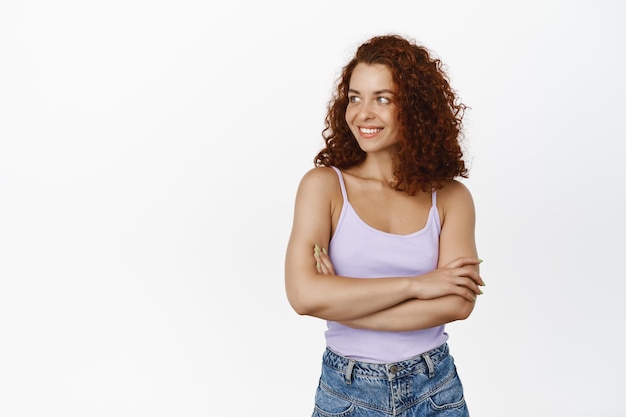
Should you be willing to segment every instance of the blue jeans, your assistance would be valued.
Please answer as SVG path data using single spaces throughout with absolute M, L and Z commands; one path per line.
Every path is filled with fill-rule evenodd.
M 449 354 L 447 343 L 439 347 L 410 359 L 394 363 L 378 364 L 355 361 L 341 356 L 327 348 L 323 355 L 322 371 L 315 398 L 315 408 L 312 417 L 386 417 L 390 416 L 413 417 L 469 417 L 468 409 L 463 395 L 463 387 L 457 374 L 453 357 Z

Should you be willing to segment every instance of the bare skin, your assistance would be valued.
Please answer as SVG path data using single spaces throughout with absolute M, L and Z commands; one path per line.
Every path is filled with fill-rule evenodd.
M 337 174 L 330 168 L 320 167 L 308 171 L 301 181 L 296 197 L 293 226 L 287 249 L 285 268 L 285 282 L 288 299 L 297 313 L 340 322 L 352 327 L 377 330 L 398 331 L 424 329 L 467 318 L 471 313 L 483 282 L 479 274 L 474 234 L 475 214 L 472 196 L 464 185 L 456 181 L 450 181 L 437 192 L 437 204 L 442 224 L 437 269 L 423 275 L 407 277 L 371 278 L 337 276 L 326 251 L 337 224 L 343 201 Z M 392 159 L 396 151 L 395 110 L 393 103 L 393 83 L 386 67 L 358 64 L 350 81 L 351 101 L 346 112 L 346 119 L 360 146 L 368 154 L 362 163 L 343 172 L 349 200 L 361 218 L 372 227 L 393 234 L 409 234 L 424 228 L 431 205 L 430 193 L 419 193 L 414 196 L 391 189 L 388 185 L 392 179 Z

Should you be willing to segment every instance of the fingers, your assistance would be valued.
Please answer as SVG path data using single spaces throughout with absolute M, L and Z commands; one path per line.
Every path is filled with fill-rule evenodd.
M 465 299 L 471 302 L 475 302 L 477 298 L 477 294 L 465 288 L 465 290 L 461 289 L 465 287 L 458 287 L 460 290 L 458 294 L 459 295 Z
M 455 275 L 468 277 L 474 281 L 477 285 L 482 286 L 486 285 L 484 281 L 476 269 L 475 266 L 483 262 L 480 258 L 458 258 L 446 265 L 443 269 L 447 269 L 447 270 Z
M 467 298 L 471 301 L 475 300 L 476 296 L 484 294 L 480 288 L 475 282 L 470 279 L 466 278 L 459 278 L 455 283 L 456 287 L 459 288 L 462 293 L 461 295 Z
M 466 277 L 472 280 L 476 285 L 481 286 L 485 286 L 485 284 L 482 278 L 476 270 L 472 267 L 466 266 L 467 267 L 460 268 L 457 270 L 460 277 L 461 276 Z
M 477 296 L 482 295 L 483 291 L 480 287 L 486 285 L 482 279 L 482 278 L 473 266 L 466 265 L 464 267 L 452 269 L 448 269 L 448 282 L 454 285 L 456 294 L 461 296 L 469 301 L 475 302 Z
M 465 277 L 458 277 L 449 281 L 450 286 L 452 287 L 450 291 L 452 293 L 460 296 L 471 302 L 475 302 L 478 296 L 484 294 L 480 288 L 472 279 Z
M 471 302 L 476 302 L 478 295 L 473 293 L 469 291 L 464 294 L 464 298 Z
M 327 275 L 335 275 L 334 268 L 331 261 L 325 248 L 321 248 L 317 245 L 315 245 L 314 250 L 314 256 L 316 263 L 316 268 L 319 273 Z

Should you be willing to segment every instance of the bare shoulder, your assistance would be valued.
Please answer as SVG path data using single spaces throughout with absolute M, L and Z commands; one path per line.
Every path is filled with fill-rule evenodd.
M 330 194 L 339 189 L 339 185 L 338 176 L 334 169 L 329 167 L 315 167 L 305 173 L 300 182 L 300 190 L 305 192 L 310 190 L 317 193 Z
M 328 229 L 332 231 L 338 220 L 338 216 L 343 205 L 343 200 L 341 188 L 338 175 L 332 167 L 315 167 L 306 172 L 302 178 L 299 186 L 296 198 L 296 212 L 305 216 L 310 222 L 313 217 L 320 215 L 329 215 L 328 219 L 330 222 Z
M 461 182 L 457 180 L 451 180 L 444 183 L 443 187 L 437 190 L 438 201 L 440 201 L 443 203 L 450 203 L 454 204 L 459 203 L 463 201 L 471 201 L 472 197 L 471 193 L 467 186 Z
M 446 218 L 449 213 L 453 212 L 462 213 L 466 215 L 474 216 L 474 210 L 475 210 L 473 198 L 471 193 L 467 186 L 461 182 L 456 180 L 451 180 L 444 183 L 443 187 L 437 190 L 437 201 L 442 218 Z

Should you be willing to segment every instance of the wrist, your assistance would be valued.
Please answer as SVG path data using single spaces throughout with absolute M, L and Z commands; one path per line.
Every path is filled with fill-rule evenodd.
M 411 296 L 411 298 L 417 299 L 421 298 L 422 292 L 422 287 L 421 282 L 419 278 L 419 276 L 414 276 L 409 279 L 409 288 L 408 292 Z

